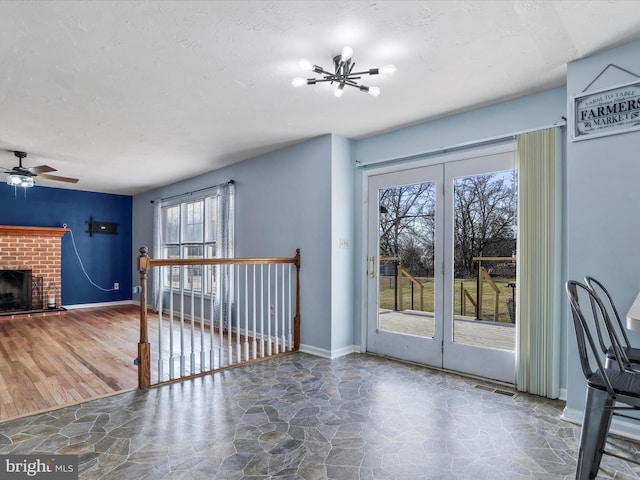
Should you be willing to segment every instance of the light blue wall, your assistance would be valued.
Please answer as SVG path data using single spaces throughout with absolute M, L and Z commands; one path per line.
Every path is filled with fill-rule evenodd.
M 353 351 L 354 339 L 354 285 L 354 234 L 355 230 L 354 219 L 355 205 L 354 186 L 354 166 L 351 149 L 352 142 L 341 137 L 333 136 L 332 149 L 332 163 L 331 180 L 332 186 L 331 203 L 332 216 L 331 247 L 331 332 L 332 336 L 331 347 L 332 355 L 336 352 Z
M 332 136 L 327 135 L 162 188 L 133 197 L 134 232 L 133 237 L 135 249 L 141 245 L 151 246 L 153 242 L 153 206 L 150 201 L 223 183 L 232 178 L 236 183 L 236 206 L 235 257 L 293 257 L 297 248 L 301 248 L 301 343 L 329 352 L 332 344 L 331 306 L 332 202 Z
M 566 187 L 567 205 L 566 229 L 567 249 L 567 278 L 580 280 L 587 274 L 597 277 L 609 288 L 620 312 L 624 317 L 640 288 L 640 258 L 638 246 L 640 235 L 640 200 L 637 195 L 640 178 L 640 131 L 621 134 L 574 142 L 568 139 L 567 152 L 567 183 Z M 567 111 L 570 112 L 571 97 L 581 93 L 610 63 L 640 74 L 640 41 L 570 63 L 567 69 Z M 580 368 L 572 324 L 569 324 L 569 340 L 566 352 L 568 361 L 568 381 L 567 410 L 582 410 L 584 406 L 585 382 Z M 638 79 L 611 66 L 588 91 L 602 90 Z M 640 345 L 640 335 L 632 331 L 631 342 Z M 564 314 L 567 319 L 569 314 L 565 305 Z
M 553 124 L 561 120 L 566 114 L 564 87 L 485 107 L 394 131 L 355 142 L 355 160 L 361 164 L 367 164 L 392 159 L 423 155 L 424 153 L 467 143 L 476 143 L 482 139 L 493 138 Z

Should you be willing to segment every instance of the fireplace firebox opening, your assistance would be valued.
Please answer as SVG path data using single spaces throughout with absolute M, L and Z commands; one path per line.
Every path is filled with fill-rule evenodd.
M 0 312 L 14 312 L 27 311 L 33 309 L 32 298 L 32 270 L 0 270 Z

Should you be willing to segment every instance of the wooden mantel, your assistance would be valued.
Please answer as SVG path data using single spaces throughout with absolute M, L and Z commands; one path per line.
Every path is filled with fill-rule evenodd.
M 62 237 L 70 230 L 69 228 L 51 227 L 20 226 L 10 226 L 0 225 L 0 236 L 7 235 L 29 236 L 52 237 Z

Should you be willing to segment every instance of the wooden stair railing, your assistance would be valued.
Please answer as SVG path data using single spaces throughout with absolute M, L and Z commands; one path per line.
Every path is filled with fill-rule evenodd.
M 476 310 L 476 320 L 482 320 L 483 291 L 484 287 L 483 282 L 487 281 L 494 293 L 495 298 L 494 313 L 494 321 L 499 321 L 499 304 L 500 290 L 484 266 L 482 266 L 482 262 L 511 262 L 515 263 L 518 259 L 514 256 L 510 257 L 472 257 L 473 261 L 478 263 L 477 291 Z
M 300 345 L 300 274 L 301 257 L 299 248 L 293 258 L 189 259 L 154 259 L 149 257 L 147 246 L 139 248 L 138 267 L 140 278 L 140 336 L 137 359 L 139 388 L 144 389 L 152 386 L 152 350 L 149 337 L 148 300 L 148 275 L 154 268 L 179 267 L 179 289 L 175 290 L 173 284 L 164 289 L 162 272 L 156 277 L 160 279 L 158 322 L 158 384 L 205 374 L 223 368 L 255 361 L 260 351 L 260 358 L 266 358 L 280 353 L 280 344 L 283 352 L 298 350 Z M 231 273 L 232 283 L 228 283 L 225 288 L 234 289 L 236 324 L 232 322 L 231 306 L 226 302 L 227 317 L 223 316 L 222 301 L 217 324 L 215 319 L 218 312 L 214 308 L 214 294 L 204 292 L 203 279 L 207 266 L 211 271 L 222 272 L 222 268 Z M 194 307 L 195 288 L 192 283 L 190 293 L 185 293 L 191 300 L 191 311 L 185 315 L 184 268 L 200 274 L 199 296 L 201 304 L 199 314 Z M 162 355 L 163 343 L 163 324 L 168 322 L 164 316 L 168 316 L 170 349 L 169 364 L 169 380 L 165 380 L 162 373 L 165 360 Z M 191 324 L 191 367 L 187 375 L 185 366 L 185 331 L 184 326 L 187 321 Z M 199 323 L 201 338 L 200 365 L 197 373 L 195 349 L 194 323 Z M 179 352 L 180 376 L 174 376 L 173 343 L 177 335 L 181 347 Z M 204 334 L 209 336 L 211 346 L 209 368 L 206 367 Z M 295 297 L 291 294 L 293 272 L 284 268 L 287 264 L 295 266 Z M 205 296 L 211 300 L 210 320 L 206 318 Z M 175 312 L 173 298 L 179 294 L 180 310 Z M 236 339 L 236 350 L 237 362 L 233 360 L 232 336 Z M 162 300 L 166 295 L 169 299 L 169 310 L 164 310 Z M 256 282 L 256 266 L 260 266 L 260 283 Z M 265 264 L 268 268 L 265 288 L 263 271 Z M 223 282 L 222 274 L 210 282 Z M 295 316 L 291 319 L 291 305 L 295 304 Z M 250 267 L 252 269 L 253 281 L 249 288 Z M 216 328 L 218 332 L 219 343 L 214 344 Z M 169 277 L 172 284 L 174 270 L 169 270 Z M 268 309 L 266 322 L 264 322 L 264 306 Z M 178 326 L 178 335 L 174 331 L 174 321 Z M 276 265 L 273 276 L 271 272 L 271 265 Z M 241 338 L 244 338 L 244 350 L 241 346 Z M 275 338 L 271 330 L 272 324 L 275 329 Z M 228 344 L 223 344 L 223 335 L 227 340 Z M 178 320 L 174 320 L 174 314 L 179 314 Z M 258 295 L 261 309 L 257 308 Z M 278 278 L 278 265 L 282 265 Z M 285 279 L 289 281 L 287 293 Z M 228 357 L 223 355 L 226 346 Z M 240 324 L 244 319 L 244 330 Z M 263 328 L 265 323 L 267 327 L 267 333 Z M 223 365 L 225 357 L 228 365 Z M 252 338 L 251 348 L 248 339 Z M 240 280 L 244 277 L 244 286 Z M 272 287 L 275 293 L 271 297 Z M 244 271 L 239 270 L 244 265 Z
M 424 312 L 424 285 L 404 267 L 398 264 L 397 269 L 398 286 L 397 291 L 397 306 L 398 311 L 403 311 L 404 309 L 403 281 L 402 280 L 403 276 L 409 279 L 412 285 L 417 285 L 419 290 L 419 310 Z M 414 308 L 413 301 L 410 309 Z

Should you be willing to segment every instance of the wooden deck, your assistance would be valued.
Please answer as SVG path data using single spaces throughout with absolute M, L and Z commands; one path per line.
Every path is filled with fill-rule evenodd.
M 515 324 L 505 323 L 486 321 L 478 321 L 471 318 L 457 317 L 454 322 L 454 342 L 485 347 L 515 351 Z M 379 315 L 380 329 L 410 335 L 433 337 L 434 333 L 434 319 L 433 314 L 422 312 L 407 310 L 401 312 L 389 310 L 381 310 Z

